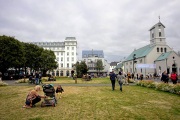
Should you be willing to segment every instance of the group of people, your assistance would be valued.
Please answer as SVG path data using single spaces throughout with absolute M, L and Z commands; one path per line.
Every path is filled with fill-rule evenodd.
M 117 76 L 114 72 L 113 70 L 111 74 L 110 73 L 110 78 L 112 86 L 112 90 L 114 91 L 115 90 L 115 86 L 116 78 L 118 82 L 120 87 L 120 91 L 122 91 L 123 80 L 124 81 L 126 81 L 127 82 L 124 75 L 122 74 L 124 73 L 120 72 L 119 73 Z M 127 83 L 127 84 L 128 84 L 129 83 Z
M 41 90 L 41 86 L 40 85 L 36 85 L 33 90 L 30 91 L 27 96 L 25 102 L 25 106 L 24 104 L 23 108 L 31 108 L 35 106 L 35 104 L 41 101 L 41 98 L 45 98 L 48 97 L 44 95 L 40 95 L 39 92 Z M 61 97 L 62 92 L 64 92 L 64 89 L 60 86 L 62 85 L 58 85 L 56 89 L 56 97 L 60 99 Z
M 42 74 L 37 71 L 34 76 L 32 72 L 30 76 L 29 75 L 29 80 L 32 84 L 36 84 L 37 85 L 41 83 L 43 84 L 41 78 L 42 78 Z
M 175 83 L 176 85 L 178 78 L 178 74 L 177 76 L 176 72 L 173 71 L 170 75 L 165 71 L 164 71 L 161 76 L 161 81 L 165 82 L 163 83 L 168 83 L 169 81 L 170 79 L 174 85 Z

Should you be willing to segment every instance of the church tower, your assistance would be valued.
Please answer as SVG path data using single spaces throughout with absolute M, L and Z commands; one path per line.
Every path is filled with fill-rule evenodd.
M 152 27 L 151 28 L 149 31 L 150 31 L 150 44 L 151 46 L 160 45 L 161 46 L 162 44 L 162 46 L 166 45 L 166 43 L 165 38 L 166 40 L 164 30 L 165 26 L 160 22 L 160 19 L 159 22 Z

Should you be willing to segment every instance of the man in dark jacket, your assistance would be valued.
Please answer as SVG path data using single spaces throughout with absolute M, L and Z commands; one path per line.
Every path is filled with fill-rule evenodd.
M 110 78 L 112 85 L 112 90 L 116 89 L 115 88 L 115 82 L 117 77 L 115 73 L 114 72 L 113 70 L 111 74 L 110 73 Z

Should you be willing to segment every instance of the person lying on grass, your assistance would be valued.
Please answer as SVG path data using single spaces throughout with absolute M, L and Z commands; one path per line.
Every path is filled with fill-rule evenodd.
M 25 108 L 30 108 L 34 106 L 35 106 L 35 104 L 39 102 L 40 100 L 41 102 L 41 98 L 46 98 L 46 96 L 41 96 L 37 93 L 40 91 L 40 86 L 38 85 L 36 85 L 33 91 L 32 89 L 28 94 L 26 98 L 26 101 L 24 106 L 22 107 Z

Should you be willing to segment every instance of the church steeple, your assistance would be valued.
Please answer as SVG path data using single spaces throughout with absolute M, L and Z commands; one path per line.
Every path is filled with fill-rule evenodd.
M 166 43 L 165 38 L 166 40 L 164 30 L 165 26 L 160 22 L 160 15 L 159 17 L 159 22 L 152 27 L 151 28 L 149 31 L 150 31 L 150 44 L 151 46 L 158 45 L 166 45 Z

